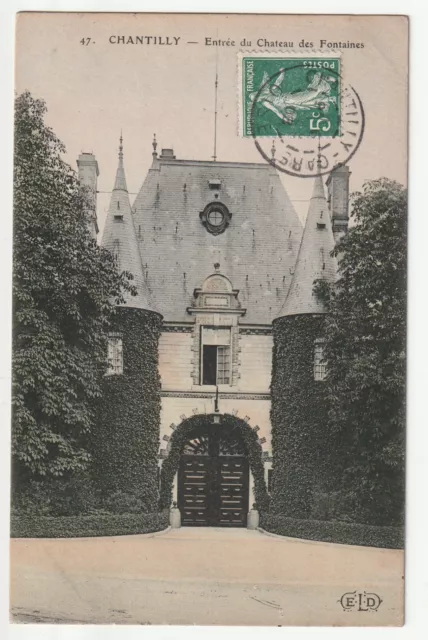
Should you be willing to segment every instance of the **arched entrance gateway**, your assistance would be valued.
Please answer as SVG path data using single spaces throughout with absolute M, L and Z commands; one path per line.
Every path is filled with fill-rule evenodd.
M 181 456 L 178 474 L 178 506 L 181 512 L 182 524 L 188 526 L 245 526 L 249 502 L 249 463 L 245 446 L 238 429 L 214 424 L 208 427 L 196 428 L 185 445 Z
M 256 432 L 251 429 L 246 422 L 230 414 L 208 414 L 193 416 L 183 421 L 171 437 L 169 454 L 163 463 L 161 475 L 161 507 L 169 507 L 172 497 L 172 487 L 174 476 L 178 471 L 178 504 L 184 526 L 206 526 L 239 527 L 246 526 L 246 520 L 249 507 L 249 474 L 251 469 L 254 480 L 254 491 L 258 507 L 263 510 L 267 508 L 268 498 L 264 478 L 264 469 L 262 459 L 262 451 Z

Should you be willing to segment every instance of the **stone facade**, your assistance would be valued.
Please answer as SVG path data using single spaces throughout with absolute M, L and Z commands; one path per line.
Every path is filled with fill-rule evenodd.
M 329 203 L 325 197 L 322 179 L 317 177 L 304 232 L 276 171 L 270 165 L 178 160 L 172 150 L 165 150 L 158 156 L 154 142 L 153 164 L 131 208 L 125 177 L 121 139 L 118 168 L 102 242 L 116 257 L 119 268 L 133 273 L 137 294 L 126 298 L 125 306 L 157 313 L 162 319 L 158 348 L 160 419 L 156 429 L 159 467 L 168 456 L 172 434 L 192 416 L 221 414 L 240 417 L 256 432 L 267 485 L 275 458 L 271 435 L 271 389 L 279 390 L 272 367 L 274 344 L 272 322 L 284 317 L 325 313 L 312 293 L 313 281 L 318 278 L 335 279 L 336 265 L 330 254 L 334 245 L 332 229 L 342 233 L 347 225 L 347 196 L 349 170 L 339 166 L 337 175 L 329 178 Z

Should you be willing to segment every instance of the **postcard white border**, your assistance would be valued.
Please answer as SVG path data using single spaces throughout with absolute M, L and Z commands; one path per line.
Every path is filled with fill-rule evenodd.
M 347 3 L 342 0 L 299 0 L 298 4 L 285 6 L 281 0 L 264 0 L 262 4 L 249 0 L 244 3 L 234 0 L 212 2 L 161 0 L 150 2 L 131 0 L 110 1 L 94 0 L 67 2 L 59 0 L 31 1 L 8 0 L 1 8 L 3 31 L 0 41 L 1 62 L 0 69 L 2 93 L 0 126 L 2 145 L 1 163 L 2 209 L 0 231 L 0 280 L 2 307 L 0 331 L 1 356 L 0 361 L 0 443 L 2 491 L 0 495 L 3 517 L 0 522 L 2 577 L 0 585 L 0 635 L 15 640 L 75 640 L 83 638 L 87 640 L 118 638 L 140 639 L 199 638 L 201 633 L 207 638 L 259 638 L 261 632 L 265 638 L 316 638 L 321 640 L 335 638 L 361 638 L 362 632 L 367 640 L 390 637 L 423 638 L 427 629 L 428 575 L 428 515 L 426 505 L 426 492 L 428 485 L 428 435 L 426 401 L 428 386 L 428 351 L 426 329 L 428 313 L 427 278 L 428 270 L 427 160 L 428 139 L 425 113 L 428 102 L 426 75 L 426 37 L 428 33 L 428 7 L 417 0 L 361 0 Z M 411 18 L 410 189 L 409 320 L 408 425 L 407 484 L 406 624 L 403 628 L 277 628 L 236 628 L 122 627 L 13 625 L 8 631 L 8 521 L 7 514 L 9 499 L 7 486 L 9 475 L 9 439 L 8 432 L 10 385 L 11 240 L 12 174 L 13 63 L 14 13 L 19 10 L 120 11 L 194 12 L 283 13 L 285 9 L 300 13 L 312 13 L 409 14 Z

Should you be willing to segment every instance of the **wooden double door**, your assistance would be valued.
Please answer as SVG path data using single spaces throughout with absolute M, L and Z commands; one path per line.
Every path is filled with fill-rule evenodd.
M 178 478 L 178 502 L 184 526 L 246 527 L 249 495 L 249 464 L 244 445 L 237 431 L 214 426 L 193 435 L 185 446 L 180 462 Z

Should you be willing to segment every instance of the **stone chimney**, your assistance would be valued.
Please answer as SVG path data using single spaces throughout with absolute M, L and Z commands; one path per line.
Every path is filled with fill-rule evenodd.
M 173 149 L 169 148 L 163 148 L 161 151 L 160 159 L 167 160 L 174 160 L 177 158 L 175 157 Z
M 331 173 L 326 182 L 328 192 L 328 196 L 327 200 L 331 217 L 333 234 L 335 243 L 347 232 L 349 219 L 349 180 L 351 173 L 348 167 L 342 164 L 338 164 Z
M 97 178 L 99 175 L 99 170 L 97 161 L 95 157 L 92 153 L 83 152 L 79 157 L 77 161 L 79 182 L 84 186 L 89 188 L 89 199 L 90 203 L 89 220 L 88 224 L 92 236 L 95 240 L 98 232 L 97 213 Z

